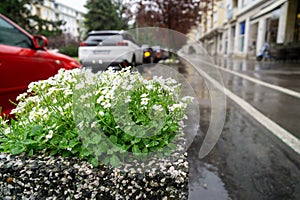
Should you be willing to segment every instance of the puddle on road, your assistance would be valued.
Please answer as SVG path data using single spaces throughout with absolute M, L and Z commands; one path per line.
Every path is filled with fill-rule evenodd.
M 224 186 L 224 184 L 220 178 L 215 167 L 209 164 L 203 162 L 202 166 L 194 166 L 197 168 L 191 169 L 190 173 L 189 192 L 189 200 L 198 200 L 200 199 L 211 200 L 228 199 L 228 193 Z M 191 167 L 193 167 L 193 163 L 190 163 Z

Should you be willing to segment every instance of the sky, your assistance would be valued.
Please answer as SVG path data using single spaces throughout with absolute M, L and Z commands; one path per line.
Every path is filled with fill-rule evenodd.
M 86 8 L 83 6 L 85 5 L 87 0 L 56 0 L 56 2 L 66 5 L 75 9 L 79 11 L 86 12 Z

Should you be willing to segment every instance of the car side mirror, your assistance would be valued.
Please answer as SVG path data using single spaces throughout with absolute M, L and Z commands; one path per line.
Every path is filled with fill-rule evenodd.
M 33 35 L 33 39 L 34 47 L 37 49 L 41 49 L 45 48 L 48 44 L 48 39 L 44 36 L 39 35 L 35 35 L 34 37 Z

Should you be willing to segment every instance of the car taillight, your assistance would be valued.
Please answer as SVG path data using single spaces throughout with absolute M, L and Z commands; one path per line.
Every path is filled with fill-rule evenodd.
M 144 57 L 146 57 L 146 58 L 151 56 L 151 53 L 149 51 L 145 51 L 144 53 Z
M 128 46 L 128 43 L 123 41 L 122 42 L 118 42 L 117 41 L 116 46 Z
M 87 43 L 83 42 L 82 43 L 81 41 L 80 46 L 88 46 Z

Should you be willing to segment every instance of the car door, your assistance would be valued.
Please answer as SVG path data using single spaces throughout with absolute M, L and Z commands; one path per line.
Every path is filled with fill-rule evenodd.
M 58 69 L 58 65 L 52 60 L 46 59 L 48 53 L 44 50 L 40 49 L 41 50 L 34 49 L 33 41 L 31 37 L 23 32 L 17 27 L 10 23 L 0 16 L 0 107 L 2 107 L 2 111 L 4 111 L 12 108 L 13 106 L 8 100 L 15 101 L 16 96 L 21 93 L 26 91 L 27 87 L 30 82 L 48 78 L 50 76 L 55 74 Z

